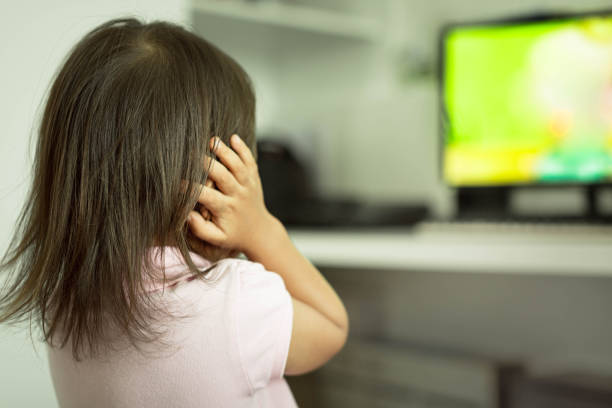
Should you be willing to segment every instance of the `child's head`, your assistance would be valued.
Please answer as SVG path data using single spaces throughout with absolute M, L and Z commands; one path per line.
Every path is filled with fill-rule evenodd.
M 210 153 L 209 142 L 212 135 L 226 141 L 235 132 L 254 149 L 254 95 L 248 76 L 234 60 L 206 41 L 179 26 L 164 22 L 142 23 L 132 18 L 109 21 L 88 33 L 71 51 L 52 85 L 40 127 L 32 190 L 19 222 L 19 232 L 3 262 L 4 267 L 17 266 L 10 284 L 0 300 L 0 321 L 29 317 L 32 313 L 40 320 L 46 340 L 51 339 L 59 326 L 64 327 L 76 350 L 85 345 L 94 347 L 103 327 L 102 311 L 134 340 L 147 339 L 148 297 L 142 297 L 142 264 L 151 245 L 172 245 L 178 247 L 192 269 L 196 269 L 188 255 L 186 217 L 196 204 L 199 185 L 208 177 L 203 158 Z

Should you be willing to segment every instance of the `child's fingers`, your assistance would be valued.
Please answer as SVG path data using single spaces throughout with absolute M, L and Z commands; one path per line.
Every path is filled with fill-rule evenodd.
M 237 152 L 240 158 L 244 164 L 250 167 L 256 166 L 256 162 L 250 149 L 238 135 L 235 134 L 230 137 L 230 144 L 233 149 Z
M 180 191 L 183 192 L 183 193 L 187 191 L 189 187 L 192 183 L 187 180 L 183 179 L 181 179 L 180 186 Z M 208 177 L 205 181 L 204 185 L 207 187 L 212 187 L 214 186 L 214 182 L 209 178 Z
M 211 147 L 214 151 L 217 157 L 221 161 L 240 183 L 244 183 L 245 171 L 245 165 L 237 154 L 225 144 L 217 137 L 211 139 Z
M 205 220 L 210 221 L 212 218 L 212 216 L 210 212 L 206 208 L 202 206 L 199 211 L 202 216 Z
M 202 204 L 205 208 L 214 214 L 219 214 L 226 206 L 226 197 L 220 192 L 215 189 L 206 186 L 202 186 L 200 194 L 198 198 L 198 203 Z
M 192 233 L 196 237 L 213 245 L 222 246 L 226 238 L 224 233 L 219 228 L 219 227 L 212 222 L 204 219 L 201 214 L 196 211 L 190 211 L 187 222 Z
M 205 207 L 204 206 L 200 206 L 200 212 L 204 218 L 204 219 L 208 221 L 212 219 L 212 215 L 209 210 Z M 208 188 L 214 188 L 214 182 L 209 178 L 207 178 L 205 182 L 204 186 Z
M 239 185 L 238 181 L 234 177 L 230 171 L 220 162 L 211 158 L 207 157 L 205 160 L 205 164 L 209 170 L 208 176 L 219 188 L 223 192 L 227 194 L 232 194 L 238 189 Z

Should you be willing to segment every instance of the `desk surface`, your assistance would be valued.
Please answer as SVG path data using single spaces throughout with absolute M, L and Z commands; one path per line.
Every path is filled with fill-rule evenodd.
M 411 229 L 334 231 L 316 230 L 289 230 L 292 240 L 305 256 L 318 266 L 352 268 L 458 272 L 540 274 L 583 276 L 612 276 L 612 230 L 608 227 L 576 227 L 526 228 L 522 226 L 446 226 L 433 223 L 427 223 Z

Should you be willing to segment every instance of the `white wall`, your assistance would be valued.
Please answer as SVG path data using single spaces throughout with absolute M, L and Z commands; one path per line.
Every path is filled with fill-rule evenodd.
M 43 98 L 54 74 L 67 52 L 84 34 L 95 26 L 109 19 L 129 14 L 147 20 L 161 19 L 186 24 L 188 20 L 188 0 L 107 0 L 98 2 L 92 1 L 58 0 L 12 1 L 2 0 L 0 15 L 0 123 L 2 127 L 0 138 L 0 249 L 3 254 L 9 243 L 11 232 L 29 185 L 36 132 L 36 121 L 43 108 Z M 0 407 L 52 407 L 57 405 L 48 372 L 45 347 L 36 341 L 37 355 L 25 329 L 11 329 L 3 324 L 0 328 Z M 32 148 L 28 148 L 32 134 Z

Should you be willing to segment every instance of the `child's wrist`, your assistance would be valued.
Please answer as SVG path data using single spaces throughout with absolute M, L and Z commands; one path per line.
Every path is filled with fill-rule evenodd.
M 272 214 L 269 213 L 262 219 L 260 224 L 256 227 L 257 233 L 253 238 L 254 238 L 243 251 L 248 258 L 254 261 L 259 262 L 284 241 L 289 239 L 288 234 L 283 224 L 275 217 Z

